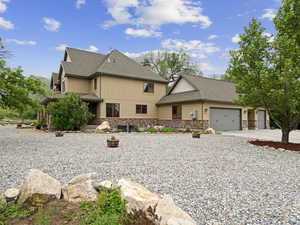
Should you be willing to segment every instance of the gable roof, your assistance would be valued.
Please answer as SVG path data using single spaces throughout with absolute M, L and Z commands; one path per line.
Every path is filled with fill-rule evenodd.
M 236 84 L 227 81 L 219 80 L 197 76 L 192 76 L 184 75 L 179 78 L 171 89 L 166 96 L 163 97 L 158 103 L 158 105 L 187 102 L 200 101 L 207 101 L 227 103 L 234 103 L 234 100 L 238 98 L 236 91 Z M 191 85 L 195 88 L 195 91 L 191 91 L 173 94 L 171 95 L 172 91 L 181 79 L 184 79 Z
M 52 73 L 50 85 L 50 88 L 53 89 L 54 85 L 58 84 L 59 82 L 58 83 L 59 78 L 59 74 L 57 73 Z
M 60 62 L 63 68 L 66 76 L 70 76 L 84 78 L 88 79 L 92 78 L 96 74 L 102 74 L 111 76 L 115 76 L 134 79 L 147 80 L 160 82 L 164 83 L 168 83 L 168 81 L 162 78 L 157 74 L 128 57 L 122 53 L 116 50 L 111 51 L 109 54 L 105 55 L 72 48 L 66 48 L 66 55 L 67 53 L 72 61 L 66 61 Z

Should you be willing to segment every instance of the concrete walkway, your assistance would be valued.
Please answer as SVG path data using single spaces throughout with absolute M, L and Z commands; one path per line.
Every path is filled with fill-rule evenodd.
M 253 139 L 267 140 L 274 141 L 280 141 L 281 139 L 281 130 L 278 129 L 274 130 L 270 130 L 266 129 L 268 130 L 259 130 L 239 131 L 232 131 L 222 132 L 223 135 L 235 136 L 248 138 Z M 295 130 L 297 131 L 292 131 L 290 134 L 290 142 L 299 143 L 300 143 L 300 130 Z

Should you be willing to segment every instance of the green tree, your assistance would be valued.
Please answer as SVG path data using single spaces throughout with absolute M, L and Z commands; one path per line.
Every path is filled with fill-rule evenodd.
M 23 113 L 28 108 L 35 108 L 39 107 L 38 102 L 31 96 L 37 94 L 42 95 L 46 95 L 42 85 L 41 81 L 32 76 L 27 77 L 23 75 L 23 72 L 21 68 L 13 69 L 7 67 L 4 60 L 0 60 L 0 90 L 2 90 L 0 93 L 0 107 L 3 108 L 17 111 L 22 119 L 23 117 Z
M 93 116 L 89 111 L 87 103 L 81 101 L 79 96 L 80 95 L 71 93 L 62 99 L 56 102 L 53 102 L 48 105 L 47 108 L 48 113 L 52 116 L 52 122 L 55 129 L 60 130 L 77 130 L 88 122 L 92 117 Z
M 273 40 L 269 37 L 265 35 L 265 30 L 259 22 L 254 18 L 250 24 L 249 27 L 245 28 L 245 33 L 240 36 L 241 40 L 239 43 L 240 47 L 238 50 L 230 52 L 231 60 L 226 77 L 230 80 L 237 83 L 237 92 L 239 95 L 238 103 L 245 105 L 256 107 L 265 107 L 271 118 L 282 131 L 282 137 L 281 141 L 285 143 L 289 143 L 289 135 L 292 130 L 296 129 L 300 118 L 300 21 L 300 2 L 297 0 L 283 0 L 282 5 L 274 21 L 277 33 Z
M 150 65 L 153 71 L 157 73 L 162 77 L 172 82 L 175 81 L 178 76 L 182 74 L 191 75 L 202 75 L 202 73 L 195 63 L 192 62 L 191 58 L 187 53 L 183 51 L 175 52 L 162 51 L 159 51 L 155 52 L 151 52 L 144 55 L 143 58 L 142 64 L 145 65 Z

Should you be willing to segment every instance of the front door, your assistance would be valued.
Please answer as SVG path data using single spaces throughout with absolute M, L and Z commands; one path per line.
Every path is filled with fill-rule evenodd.
M 175 120 L 181 120 L 182 118 L 182 106 L 178 104 L 174 105 L 172 105 L 172 119 Z
M 93 114 L 93 116 L 88 123 L 90 125 L 94 124 L 96 119 L 97 119 L 97 107 L 98 103 L 89 103 L 88 108 L 89 108 L 89 112 Z

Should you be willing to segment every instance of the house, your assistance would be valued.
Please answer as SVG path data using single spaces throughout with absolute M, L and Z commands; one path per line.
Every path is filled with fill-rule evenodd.
M 158 112 L 156 104 L 162 97 L 166 95 L 166 86 L 168 82 L 157 74 L 153 72 L 148 68 L 136 62 L 120 52 L 115 50 L 106 55 L 99 54 L 71 48 L 66 48 L 64 58 L 60 65 L 59 72 L 52 74 L 51 82 L 51 86 L 55 94 L 51 97 L 45 99 L 42 104 L 46 105 L 50 102 L 63 98 L 66 93 L 74 92 L 79 94 L 82 100 L 88 102 L 90 110 L 95 116 L 88 124 L 99 124 L 104 120 L 108 121 L 114 127 L 131 125 L 138 127 L 155 126 L 158 116 Z M 40 117 L 47 117 L 47 123 L 50 125 L 49 117 L 44 112 Z
M 89 108 L 95 117 L 89 121 L 89 125 L 96 125 L 107 120 L 114 128 L 127 126 L 138 127 L 145 127 L 159 125 L 178 127 L 186 127 L 202 129 L 212 127 L 217 130 L 233 130 L 267 128 L 269 123 L 268 114 L 262 109 L 256 110 L 234 104 L 234 100 L 238 97 L 235 91 L 235 83 L 196 76 L 181 76 L 167 93 L 168 82 L 157 74 L 151 71 L 149 67 L 141 65 L 115 49 L 106 55 L 70 48 L 66 48 L 64 58 L 59 67 L 59 73 L 52 73 L 51 85 L 54 95 L 42 101 L 45 106 L 52 101 L 56 101 L 62 98 L 68 93 L 78 93 L 82 100 L 89 103 Z M 39 113 L 39 118 L 45 118 L 50 129 L 51 127 L 51 117 L 44 112 Z
M 198 76 L 189 76 L 185 75 L 180 77 L 169 91 L 167 95 L 162 98 L 157 104 L 159 113 L 159 120 L 165 124 L 183 126 L 187 126 L 204 129 L 210 127 L 220 131 L 255 129 L 264 129 L 269 127 L 269 117 L 264 109 L 255 110 L 249 107 L 243 107 L 234 103 L 238 96 L 235 89 L 235 84 L 231 82 Z

